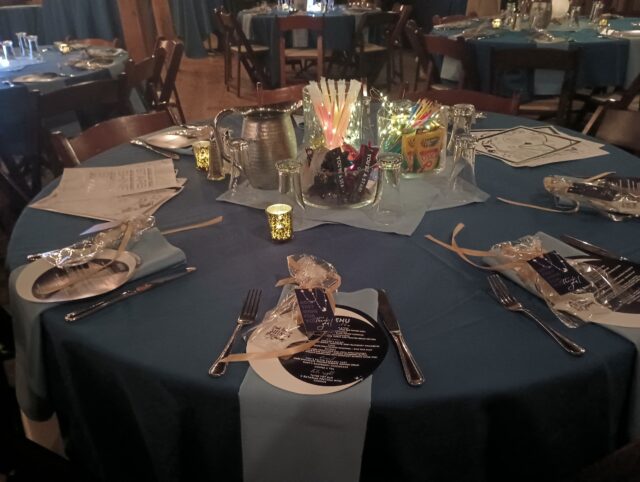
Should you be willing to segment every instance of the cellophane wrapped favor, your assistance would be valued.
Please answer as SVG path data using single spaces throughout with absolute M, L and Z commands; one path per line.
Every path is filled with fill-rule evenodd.
M 266 351 L 277 351 L 287 348 L 292 341 L 300 341 L 302 320 L 294 290 L 287 291 L 277 305 L 266 313 L 261 323 L 253 331 L 251 335 L 256 344 Z M 299 254 L 287 256 L 287 261 L 290 277 L 277 282 L 277 286 L 293 285 L 297 288 L 321 288 L 327 292 L 327 297 L 333 305 L 333 298 L 332 294 L 336 292 L 341 283 L 341 277 L 330 263 L 311 255 Z M 306 339 L 306 334 L 301 334 Z

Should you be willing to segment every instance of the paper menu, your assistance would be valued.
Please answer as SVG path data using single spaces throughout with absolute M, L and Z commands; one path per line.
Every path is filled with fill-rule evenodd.
M 80 168 L 66 169 L 57 188 L 49 195 L 30 205 L 31 208 L 40 209 L 94 219 L 110 221 L 122 221 L 141 215 L 151 215 L 161 206 L 180 192 L 187 180 L 177 178 L 172 160 L 168 159 L 119 166 L 98 168 Z

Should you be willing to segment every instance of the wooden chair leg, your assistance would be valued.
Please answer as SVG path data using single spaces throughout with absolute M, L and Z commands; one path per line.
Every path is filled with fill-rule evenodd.
M 186 120 L 184 112 L 181 103 L 177 89 L 177 88 L 174 87 L 174 94 L 176 102 L 175 102 L 178 113 L 179 114 L 181 123 L 184 124 L 186 123 Z
M 413 91 L 417 91 L 419 77 L 420 69 L 420 64 L 417 58 L 416 58 L 415 62 L 416 66 Z
M 404 60 L 403 62 L 404 53 L 402 48 L 401 46 L 398 50 L 399 59 L 400 79 L 401 83 L 404 84 Z
M 241 68 L 241 57 L 242 56 L 238 55 L 237 72 L 237 96 L 240 97 L 241 79 L 240 80 Z

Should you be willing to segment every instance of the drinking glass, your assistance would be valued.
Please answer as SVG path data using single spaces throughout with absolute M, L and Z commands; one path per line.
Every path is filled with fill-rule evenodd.
M 304 201 L 302 196 L 301 179 L 301 162 L 294 159 L 280 160 L 275 164 L 278 172 L 278 191 L 283 197 L 290 198 L 303 208 L 305 207 Z
M 458 190 L 460 186 L 459 180 L 462 179 L 472 185 L 476 186 L 475 165 L 475 149 L 476 141 L 475 137 L 469 134 L 465 134 L 457 137 L 455 143 L 454 160 L 454 164 L 450 179 L 450 187 L 454 190 Z
M 38 44 L 38 36 L 36 35 L 27 35 L 29 59 L 36 59 L 40 57 L 40 52 Z
M 229 149 L 231 153 L 232 164 L 231 167 L 231 173 L 229 185 L 229 190 L 232 194 L 236 194 L 240 185 L 248 182 L 244 169 L 248 162 L 249 150 L 249 143 L 246 139 L 240 138 L 230 140 Z
M 590 13 L 589 20 L 592 23 L 597 23 L 604 9 L 604 2 L 598 0 L 593 2 Z
M 27 33 L 25 32 L 17 32 L 15 35 L 17 39 L 20 50 L 21 57 L 27 57 L 28 45 L 26 37 L 27 37 Z
M 6 40 L 2 42 L 2 46 L 3 56 L 6 61 L 14 60 L 15 58 L 15 54 L 13 46 L 13 42 L 10 40 Z
M 456 139 L 458 136 L 470 134 L 471 127 L 475 119 L 475 107 L 471 104 L 456 104 L 451 109 L 451 113 L 453 125 L 452 130 L 447 149 L 449 153 L 453 152 L 455 147 Z
M 401 154 L 393 153 L 383 153 L 378 155 L 378 164 L 380 168 L 378 182 L 378 186 L 374 208 L 373 218 L 377 223 L 385 225 L 390 225 L 396 222 L 402 214 L 403 209 L 400 188 L 400 182 L 402 163 L 403 158 Z

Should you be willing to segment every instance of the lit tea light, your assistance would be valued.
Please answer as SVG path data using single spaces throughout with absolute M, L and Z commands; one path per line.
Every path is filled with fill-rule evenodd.
M 492 20 L 491 24 L 493 29 L 500 29 L 502 26 L 502 19 L 500 18 L 496 18 Z
M 285 204 L 274 204 L 267 207 L 265 211 L 266 211 L 270 232 L 271 240 L 281 242 L 290 240 L 293 235 L 292 206 Z
M 211 141 L 198 141 L 194 142 L 192 146 L 196 164 L 196 168 L 204 171 L 208 171 L 210 162 L 211 146 Z

